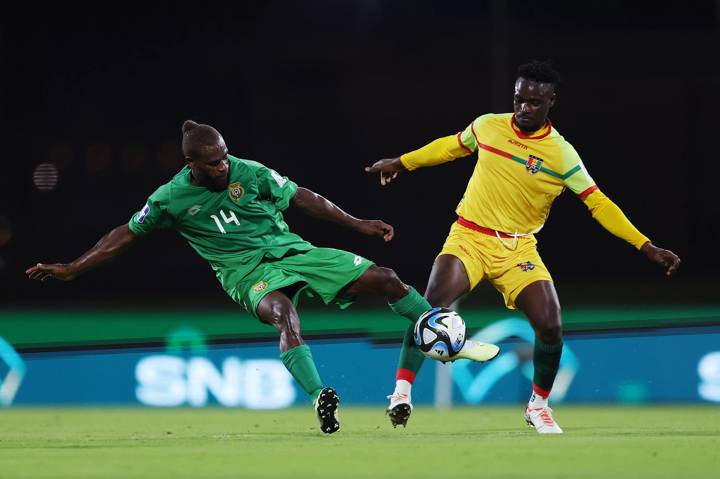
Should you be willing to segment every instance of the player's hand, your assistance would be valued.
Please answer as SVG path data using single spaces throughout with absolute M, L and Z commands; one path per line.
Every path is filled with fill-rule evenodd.
M 662 266 L 666 269 L 665 275 L 670 276 L 678 270 L 681 262 L 680 258 L 671 251 L 654 246 L 652 243 L 648 242 L 642 246 L 641 251 L 647 256 L 649 260 Z
M 49 279 L 56 279 L 64 281 L 69 281 L 74 279 L 77 275 L 68 264 L 47 264 L 37 263 L 36 265 L 31 267 L 26 270 L 26 273 L 29 279 L 45 282 Z
M 355 230 L 369 236 L 381 236 L 385 242 L 391 241 L 394 236 L 394 227 L 379 220 L 359 220 Z
M 365 171 L 369 173 L 380 173 L 380 182 L 383 187 L 388 184 L 397 177 L 399 172 L 405 170 L 405 168 L 399 157 L 396 158 L 382 159 L 376 162 L 371 166 L 365 167 Z

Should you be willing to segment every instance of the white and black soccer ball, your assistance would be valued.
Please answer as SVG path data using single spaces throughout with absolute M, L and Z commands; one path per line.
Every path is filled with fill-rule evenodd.
M 452 359 L 464 347 L 466 329 L 465 322 L 459 314 L 451 309 L 438 307 L 425 312 L 417 321 L 414 328 L 414 339 L 416 344 L 425 356 L 444 362 Z

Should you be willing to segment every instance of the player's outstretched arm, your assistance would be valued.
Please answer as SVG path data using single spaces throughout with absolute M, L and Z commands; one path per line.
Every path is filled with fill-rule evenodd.
M 292 200 L 292 204 L 310 216 L 336 223 L 370 236 L 381 236 L 386 242 L 391 240 L 394 235 L 394 230 L 392 226 L 379 220 L 366 220 L 355 218 L 344 211 L 336 205 L 317 193 L 302 187 L 298 187 L 297 191 Z
M 595 219 L 609 232 L 631 244 L 646 255 L 649 260 L 664 267 L 667 276 L 674 274 L 680 266 L 680 258 L 671 251 L 657 247 L 633 225 L 616 204 L 615 204 L 596 187 L 589 195 L 582 199 Z
M 126 223 L 112 230 L 101 238 L 93 247 L 71 263 L 65 263 L 49 264 L 39 263 L 27 269 L 26 273 L 31 280 L 46 281 L 52 278 L 65 281 L 71 281 L 81 274 L 105 263 L 113 259 L 128 248 L 137 238 L 130 230 Z
M 454 160 L 471 154 L 473 150 L 463 143 L 461 139 L 462 132 L 458 134 L 439 138 L 420 148 L 396 158 L 390 158 L 379 160 L 364 170 L 368 173 L 380 173 L 380 179 L 381 185 L 385 186 L 398 176 L 398 173 L 405 170 L 411 171 L 418 168 L 434 166 Z

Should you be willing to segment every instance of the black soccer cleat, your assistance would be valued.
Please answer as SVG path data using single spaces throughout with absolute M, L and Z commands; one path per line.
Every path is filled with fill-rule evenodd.
M 320 426 L 321 431 L 326 434 L 331 434 L 339 430 L 340 426 L 338 418 L 339 396 L 333 388 L 329 387 L 326 387 L 322 389 L 315 402 L 315 407 Z
M 395 428 L 399 425 L 406 427 L 410 416 L 412 411 L 410 405 L 406 404 L 400 404 L 389 410 L 386 412 L 390 419 L 392 424 Z

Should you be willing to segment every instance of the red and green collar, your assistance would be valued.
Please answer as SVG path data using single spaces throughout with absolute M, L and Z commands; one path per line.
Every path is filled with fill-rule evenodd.
M 522 139 L 535 140 L 541 139 L 547 137 L 551 133 L 552 129 L 552 124 L 550 119 L 546 119 L 546 122 L 544 126 L 535 132 L 528 135 L 524 133 L 519 129 L 515 123 L 515 114 L 513 114 L 511 118 L 510 126 L 517 136 Z

